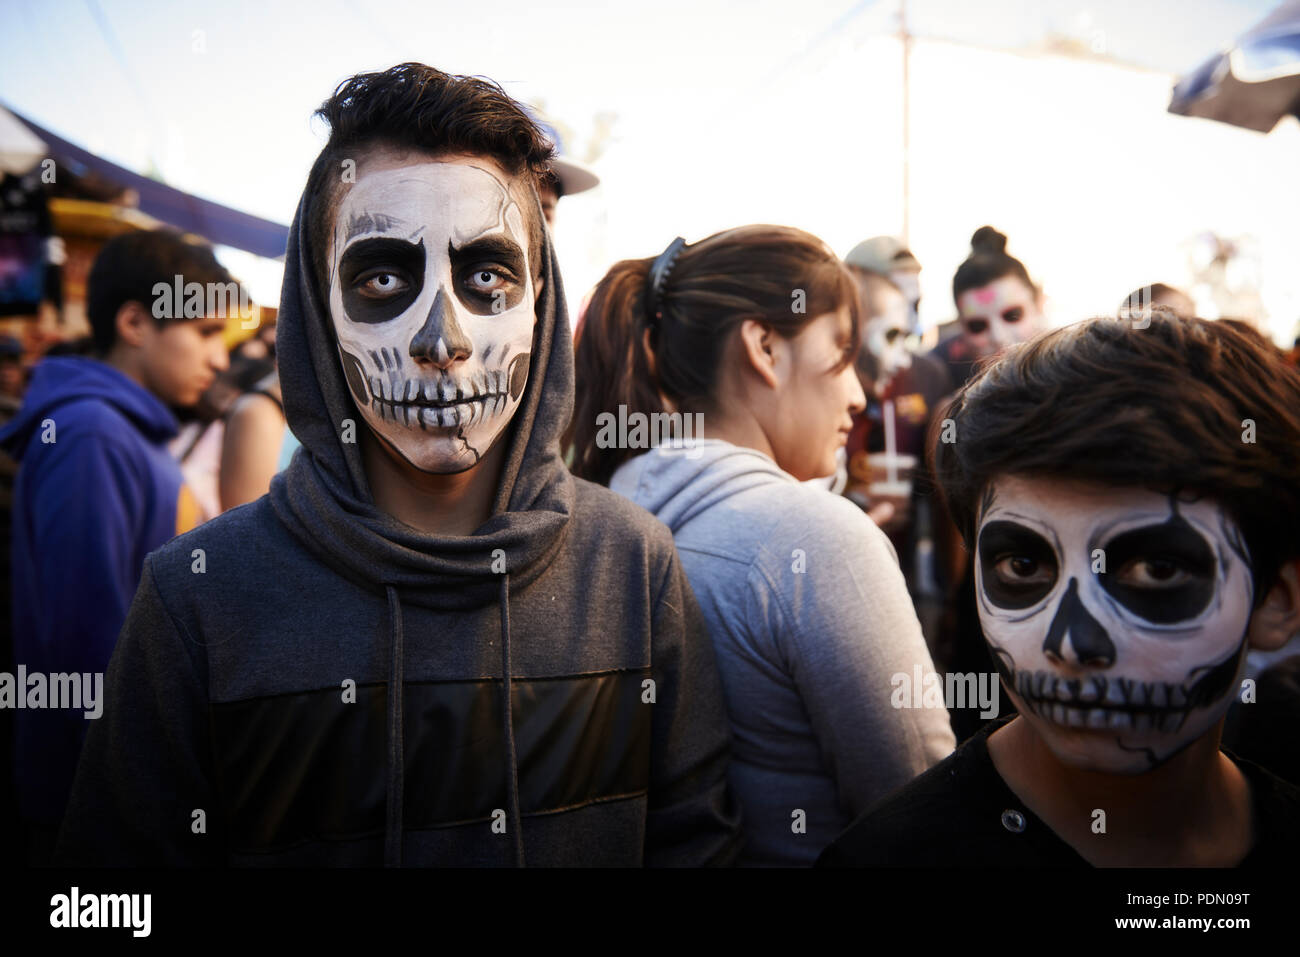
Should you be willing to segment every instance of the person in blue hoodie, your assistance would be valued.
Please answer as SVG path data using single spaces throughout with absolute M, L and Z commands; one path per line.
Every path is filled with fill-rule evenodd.
M 89 733 L 55 859 L 66 864 L 312 866 L 704 865 L 729 863 L 739 842 L 739 822 L 726 785 L 730 742 L 717 669 L 705 628 L 667 529 L 618 495 L 569 475 L 557 446 L 574 398 L 572 348 L 561 280 L 535 189 L 552 149 L 523 108 L 493 83 L 410 63 L 346 80 L 321 108 L 331 137 L 313 167 L 290 233 L 275 346 L 286 418 L 301 446 L 265 496 L 216 518 L 151 554 L 106 679 L 104 716 Z
M 125 234 L 106 243 L 94 262 L 87 283 L 87 314 L 93 330 L 94 356 L 49 356 L 36 366 L 22 408 L 0 433 L 0 443 L 20 464 L 15 490 L 12 567 L 15 662 L 29 678 L 13 692 L 24 699 L 17 713 L 15 759 L 20 814 L 27 824 L 32 862 L 46 861 L 51 853 L 88 723 L 83 709 L 41 707 L 34 677 L 56 674 L 98 675 L 101 682 L 148 554 L 193 524 L 195 511 L 167 445 L 179 428 L 172 409 L 193 405 L 227 363 L 223 339 L 224 319 L 211 314 L 186 318 L 172 301 L 177 275 L 184 284 L 228 283 L 232 280 L 208 247 L 190 243 L 170 231 L 148 231 Z M 168 295 L 160 298 L 155 287 L 167 287 Z

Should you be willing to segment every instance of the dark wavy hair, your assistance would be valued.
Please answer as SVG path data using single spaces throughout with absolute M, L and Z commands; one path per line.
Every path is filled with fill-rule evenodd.
M 543 226 L 535 189 L 538 178 L 548 174 L 554 147 L 523 106 L 509 96 L 498 84 L 483 78 L 451 75 L 421 63 L 406 62 L 382 72 L 358 74 L 343 82 L 315 113 L 330 125 L 329 140 L 312 167 L 306 187 L 312 200 L 307 227 L 318 289 L 322 290 L 322 301 L 328 301 L 328 270 L 326 260 L 336 203 L 342 182 L 343 160 L 358 162 L 371 149 L 413 150 L 431 154 L 451 152 L 488 156 L 497 161 L 511 176 L 523 177 L 534 194 L 531 202 L 523 203 L 529 227 L 533 276 L 540 275 Z
M 987 485 L 1000 475 L 1016 474 L 1085 480 L 1116 487 L 1144 487 L 1165 493 L 1187 491 L 1202 494 L 1222 506 L 1240 527 L 1252 557 L 1257 601 L 1270 589 L 1283 562 L 1300 556 L 1300 372 L 1288 365 L 1281 351 L 1248 324 L 1234 320 L 1182 319 L 1157 311 L 1146 326 L 1102 317 L 1055 330 L 1010 349 L 968 383 L 932 425 L 930 437 L 935 481 L 969 548 L 973 543 L 980 497 Z M 955 441 L 941 442 L 945 418 L 955 426 Z M 1254 443 L 1243 440 L 1247 418 L 1254 422 Z

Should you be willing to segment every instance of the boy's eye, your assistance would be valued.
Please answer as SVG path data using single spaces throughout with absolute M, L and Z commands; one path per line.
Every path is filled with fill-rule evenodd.
M 1027 608 L 1042 600 L 1051 592 L 1059 577 L 1058 559 L 1052 545 L 1038 532 L 1016 522 L 1002 520 L 987 522 L 981 530 L 977 547 L 984 593 L 992 604 L 1000 608 L 1017 609 Z
M 1045 569 L 1037 559 L 1028 555 L 1009 555 L 998 559 L 994 564 L 995 570 L 1004 581 L 1020 584 L 1029 584 L 1037 582 L 1048 581 L 1052 578 L 1051 570 Z
M 1162 523 L 1141 527 L 1121 533 L 1104 545 L 1104 553 L 1111 572 L 1100 575 L 1103 588 L 1128 610 L 1147 621 L 1158 624 L 1170 624 L 1194 618 L 1208 607 L 1213 597 L 1218 565 L 1212 544 L 1179 515 Z
M 1015 307 L 1008 310 L 1003 316 L 1003 321 L 1007 323 L 1015 323 L 1020 321 L 1024 316 L 1024 309 L 1021 307 Z
M 1170 589 L 1179 587 L 1189 582 L 1192 577 L 1177 561 L 1165 558 L 1131 560 L 1116 574 L 1117 583 L 1136 588 Z

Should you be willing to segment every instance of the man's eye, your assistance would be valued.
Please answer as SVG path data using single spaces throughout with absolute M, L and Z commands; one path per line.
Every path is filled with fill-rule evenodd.
M 506 285 L 507 279 L 504 274 L 493 269 L 480 268 L 470 273 L 466 279 L 471 291 L 483 294 L 489 294 Z
M 1028 555 L 1009 554 L 998 558 L 994 565 L 994 569 L 999 578 L 1008 584 L 1027 585 L 1048 582 L 1054 579 L 1054 567 Z
M 357 282 L 357 289 L 364 296 L 375 299 L 388 299 L 405 291 L 410 286 L 398 273 L 386 270 L 379 270 L 360 276 Z
M 1136 559 L 1125 564 L 1116 575 L 1118 583 L 1134 588 L 1157 589 L 1177 588 L 1187 583 L 1193 577 L 1175 560 L 1164 558 L 1152 558 L 1148 559 Z

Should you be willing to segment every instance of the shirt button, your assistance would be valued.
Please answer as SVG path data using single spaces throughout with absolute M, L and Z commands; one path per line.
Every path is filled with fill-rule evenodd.
M 1023 814 L 1017 810 L 1008 809 L 1003 812 L 1001 816 L 1001 822 L 1004 828 L 1010 832 L 1015 833 L 1020 833 L 1024 831 L 1026 826 L 1026 820 Z

